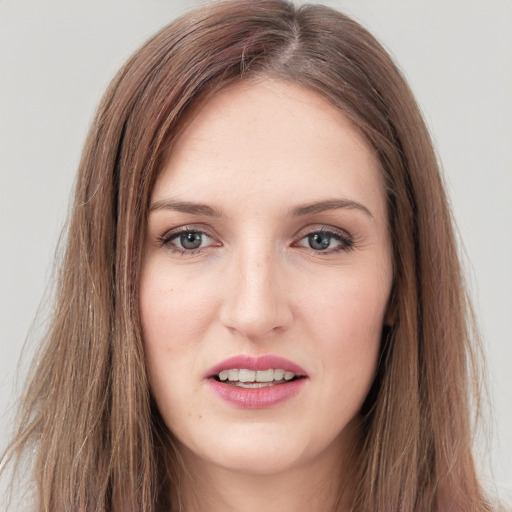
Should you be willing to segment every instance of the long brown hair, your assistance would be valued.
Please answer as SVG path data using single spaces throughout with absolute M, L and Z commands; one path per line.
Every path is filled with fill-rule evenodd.
M 213 3 L 191 12 L 160 31 L 139 50 L 118 73 L 103 98 L 89 134 L 80 164 L 66 248 L 57 287 L 53 321 L 35 361 L 22 403 L 18 433 L 4 454 L 4 462 L 34 449 L 33 473 L 40 511 L 111 511 L 115 509 L 154 512 L 169 507 L 168 498 L 179 464 L 171 439 L 155 408 L 148 389 L 138 308 L 138 283 L 149 196 L 157 174 L 189 107 L 235 81 L 260 76 L 291 82 L 314 90 L 351 119 L 372 145 L 380 161 L 386 189 L 394 258 L 394 284 L 391 302 L 394 324 L 383 340 L 381 360 L 375 382 L 362 411 L 362 440 L 353 477 L 356 484 L 352 511 L 489 511 L 478 482 L 472 456 L 471 393 L 478 399 L 477 338 L 472 330 L 473 320 L 460 269 L 450 213 L 431 140 L 414 99 L 403 77 L 381 45 L 359 24 L 332 9 L 314 4 L 298 7 L 281 0 L 238 0 Z

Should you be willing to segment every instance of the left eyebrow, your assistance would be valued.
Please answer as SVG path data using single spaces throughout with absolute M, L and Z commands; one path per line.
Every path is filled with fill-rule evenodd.
M 356 209 L 362 211 L 368 216 L 373 219 L 373 215 L 367 207 L 360 203 L 352 200 L 335 198 L 299 205 L 293 208 L 290 213 L 293 216 L 301 216 L 315 214 L 330 210 L 343 208 Z

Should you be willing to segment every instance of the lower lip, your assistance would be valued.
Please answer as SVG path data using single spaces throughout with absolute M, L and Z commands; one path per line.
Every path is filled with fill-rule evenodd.
M 238 408 L 251 409 L 260 409 L 269 408 L 281 403 L 293 397 L 299 393 L 305 384 L 307 378 L 301 378 L 290 382 L 258 388 L 245 388 L 220 382 L 210 377 L 208 382 L 213 392 L 220 398 L 226 402 Z

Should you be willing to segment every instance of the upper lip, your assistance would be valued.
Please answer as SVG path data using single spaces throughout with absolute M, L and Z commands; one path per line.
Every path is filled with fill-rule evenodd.
M 297 376 L 307 376 L 306 371 L 299 365 L 287 359 L 274 355 L 265 355 L 256 357 L 245 355 L 238 355 L 229 358 L 215 365 L 207 371 L 205 377 L 208 378 L 218 375 L 222 370 L 237 369 L 244 369 L 256 371 L 264 371 L 270 369 L 281 369 L 285 371 L 293 372 Z

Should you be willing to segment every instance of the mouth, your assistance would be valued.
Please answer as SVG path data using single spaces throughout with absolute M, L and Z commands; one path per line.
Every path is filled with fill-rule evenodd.
M 292 382 L 305 376 L 297 375 L 293 372 L 282 369 L 253 370 L 232 368 L 223 370 L 216 374 L 212 378 L 219 382 L 238 387 L 249 389 L 254 389 L 284 384 Z
M 272 355 L 258 357 L 244 356 L 236 356 L 228 359 L 216 365 L 205 375 L 212 391 L 221 399 L 230 405 L 238 408 L 259 409 L 273 407 L 292 398 L 301 392 L 308 379 L 306 371 L 298 365 L 286 359 Z

